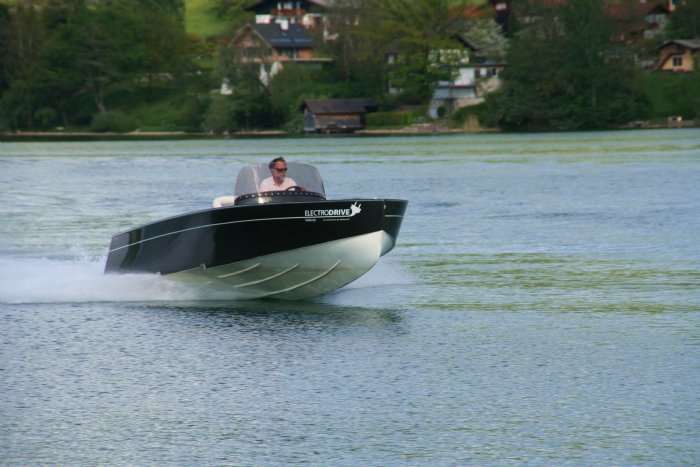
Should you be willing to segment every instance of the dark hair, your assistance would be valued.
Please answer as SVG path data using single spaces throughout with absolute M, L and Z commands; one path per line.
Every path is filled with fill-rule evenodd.
M 276 163 L 278 162 L 282 162 L 286 163 L 286 161 L 282 156 L 274 158 L 269 164 L 269 168 L 271 169 L 274 168 Z

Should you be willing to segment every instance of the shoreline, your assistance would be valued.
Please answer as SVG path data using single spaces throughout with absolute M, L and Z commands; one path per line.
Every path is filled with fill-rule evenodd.
M 504 130 L 479 127 L 452 128 L 438 124 L 417 124 L 406 127 L 391 129 L 364 129 L 349 133 L 304 133 L 298 134 L 285 132 L 281 130 L 272 130 L 229 132 L 221 133 L 173 131 L 136 131 L 124 133 L 110 132 L 97 133 L 93 132 L 37 131 L 0 132 L 0 141 L 47 140 L 106 140 L 171 139 L 216 139 L 256 137 L 341 137 L 364 136 L 402 136 L 438 135 L 500 133 Z M 686 120 L 681 123 L 667 124 L 652 124 L 648 122 L 631 122 L 616 129 L 608 130 L 681 129 L 700 128 L 700 120 Z M 551 130 L 545 132 L 565 132 L 560 130 Z M 531 131 L 535 133 L 540 131 Z

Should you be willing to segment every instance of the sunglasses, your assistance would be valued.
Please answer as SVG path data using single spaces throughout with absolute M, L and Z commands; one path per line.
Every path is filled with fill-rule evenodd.
M 287 172 L 288 168 L 273 168 L 277 171 L 282 172 Z

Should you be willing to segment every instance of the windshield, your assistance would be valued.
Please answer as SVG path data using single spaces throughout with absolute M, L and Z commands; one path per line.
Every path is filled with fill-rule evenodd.
M 239 196 L 260 192 L 260 185 L 262 181 L 271 176 L 271 172 L 267 163 L 261 163 L 243 167 L 239 172 L 235 186 L 234 195 Z M 287 179 L 292 179 L 295 183 L 306 191 L 318 193 L 325 197 L 325 192 L 322 180 L 319 171 L 313 166 L 301 163 L 288 162 Z

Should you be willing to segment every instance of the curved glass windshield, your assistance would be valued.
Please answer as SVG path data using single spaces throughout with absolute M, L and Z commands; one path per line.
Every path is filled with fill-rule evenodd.
M 234 193 L 236 197 L 249 194 L 261 192 L 260 186 L 263 181 L 272 175 L 267 163 L 261 163 L 243 167 L 239 172 L 236 182 Z M 325 197 L 325 192 L 322 180 L 319 171 L 313 166 L 307 164 L 291 162 L 287 162 L 287 166 L 288 170 L 286 175 L 287 179 L 292 179 L 295 183 L 295 185 L 301 187 L 304 191 L 318 193 Z

